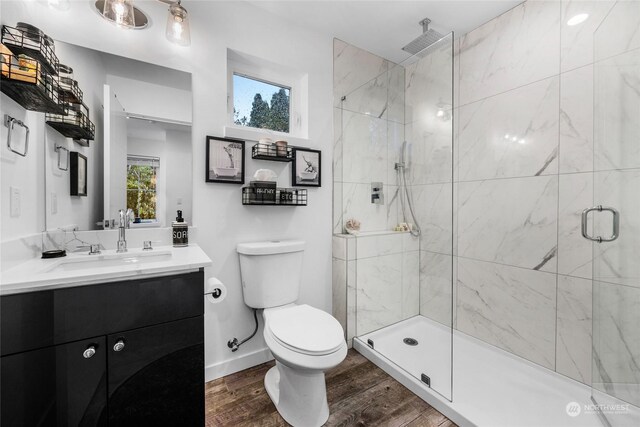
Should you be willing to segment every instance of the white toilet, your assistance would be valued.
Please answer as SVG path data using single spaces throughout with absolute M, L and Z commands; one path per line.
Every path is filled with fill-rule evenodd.
M 276 361 L 276 365 L 268 371 L 265 377 L 265 389 L 281 415 L 288 423 L 296 427 L 312 427 L 324 425 L 329 416 L 324 371 L 340 364 L 346 358 L 347 348 L 342 327 L 335 318 L 323 311 L 307 305 L 296 305 L 301 279 L 304 241 L 272 241 L 239 244 L 236 250 L 239 254 L 244 302 L 252 308 L 264 309 L 264 338 Z

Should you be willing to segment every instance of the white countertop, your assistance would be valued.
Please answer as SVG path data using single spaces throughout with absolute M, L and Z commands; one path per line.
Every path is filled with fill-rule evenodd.
M 89 255 L 85 252 L 68 254 L 66 257 L 50 259 L 33 259 L 18 265 L 0 274 L 0 295 L 5 295 L 44 290 L 142 278 L 183 273 L 212 265 L 212 261 L 196 243 L 185 247 L 159 246 L 150 251 L 144 251 L 140 248 L 131 249 L 125 254 L 116 254 L 116 250 L 103 250 L 100 255 Z M 91 268 L 77 268 L 85 261 L 89 261 L 93 264 L 106 261 L 104 266 L 95 266 Z M 132 262 L 121 262 L 114 266 L 112 260 L 127 258 Z M 64 265 L 77 267 L 65 270 Z M 140 259 L 145 258 L 143 262 L 138 262 L 136 256 Z

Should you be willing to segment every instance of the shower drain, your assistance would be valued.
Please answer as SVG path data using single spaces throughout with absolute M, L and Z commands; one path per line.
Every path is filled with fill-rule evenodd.
M 414 346 L 418 345 L 418 341 L 416 339 L 412 338 L 404 338 L 403 341 L 406 344 L 410 346 Z

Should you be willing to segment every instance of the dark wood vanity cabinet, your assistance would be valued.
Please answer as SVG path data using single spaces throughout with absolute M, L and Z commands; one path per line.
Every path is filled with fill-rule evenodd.
M 204 371 L 203 270 L 191 273 L 10 295 L 0 297 L 0 423 L 3 427 L 16 426 L 204 426 Z

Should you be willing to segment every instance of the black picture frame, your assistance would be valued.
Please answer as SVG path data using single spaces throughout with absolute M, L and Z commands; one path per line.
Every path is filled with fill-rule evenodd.
M 70 151 L 70 161 L 69 165 L 70 171 L 70 196 L 87 196 L 87 178 L 88 174 L 87 172 L 88 166 L 87 157 L 75 151 Z
M 244 184 L 245 166 L 245 141 L 237 139 L 208 136 L 206 138 L 206 182 L 211 182 L 231 184 Z M 238 165 L 240 169 L 235 171 L 232 169 L 238 169 Z
M 321 187 L 321 151 L 307 148 L 294 147 L 293 151 L 292 174 L 291 185 L 297 187 Z M 308 170 L 311 168 L 315 169 L 312 171 Z M 315 172 L 315 177 L 312 176 Z

